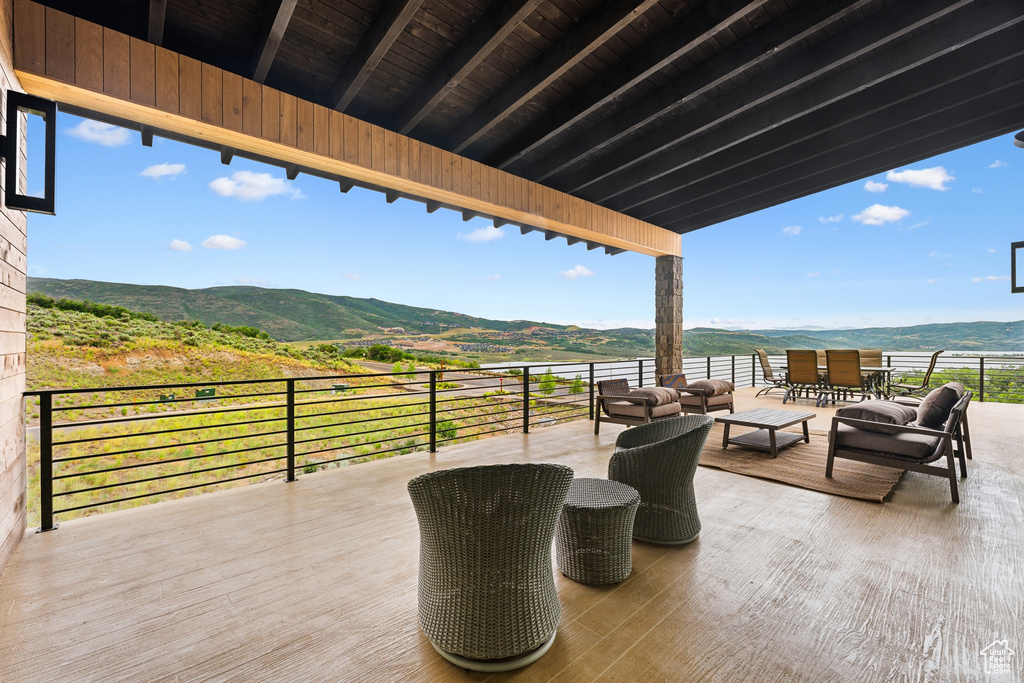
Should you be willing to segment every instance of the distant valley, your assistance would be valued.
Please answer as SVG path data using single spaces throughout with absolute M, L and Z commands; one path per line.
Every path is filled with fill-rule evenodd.
M 173 287 L 29 277 L 27 290 L 52 296 L 122 306 L 167 320 L 199 320 L 206 324 L 220 323 L 258 327 L 280 341 L 296 342 L 330 341 L 361 346 L 375 341 L 439 353 L 463 356 L 484 362 L 495 360 L 561 360 L 649 356 L 654 352 L 654 331 L 631 328 L 597 330 L 533 321 L 507 321 L 481 318 L 443 310 L 414 307 L 373 299 L 318 294 L 295 289 L 271 289 L 249 286 L 228 286 L 193 290 Z M 1024 352 L 1024 321 L 947 323 L 899 327 L 829 330 L 731 330 L 696 328 L 684 332 L 684 355 L 750 354 L 758 347 L 777 354 L 788 348 L 881 348 L 898 351 Z

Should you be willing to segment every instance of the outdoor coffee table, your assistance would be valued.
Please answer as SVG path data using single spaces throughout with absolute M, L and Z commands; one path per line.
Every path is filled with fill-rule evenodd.
M 775 409 L 754 409 L 714 418 L 724 425 L 723 448 L 727 448 L 729 444 L 733 444 L 770 452 L 773 458 L 778 457 L 778 450 L 802 440 L 809 443 L 808 420 L 814 418 L 817 414 Z M 730 429 L 732 425 L 755 427 L 755 431 L 730 438 Z M 798 423 L 802 423 L 803 435 L 787 432 L 776 432 L 778 430 Z

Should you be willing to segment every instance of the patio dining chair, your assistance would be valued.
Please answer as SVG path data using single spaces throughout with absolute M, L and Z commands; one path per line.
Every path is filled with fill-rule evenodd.
M 764 382 L 767 384 L 757 393 L 755 397 L 759 397 L 763 395 L 768 395 L 772 390 L 779 389 L 785 392 L 789 389 L 785 377 L 780 377 L 775 375 L 769 361 L 766 351 L 758 348 L 756 351 L 760 362 Z
M 525 666 L 540 658 L 553 644 L 561 612 L 553 578 L 551 551 L 556 525 L 573 478 L 573 469 L 557 464 L 530 463 L 479 466 L 433 471 L 410 480 L 408 487 L 420 529 L 418 604 L 420 625 L 431 643 L 443 658 L 462 668 L 487 672 L 506 671 Z
M 859 394 L 862 401 L 870 396 L 866 380 L 861 370 L 861 362 L 859 350 L 826 350 L 826 363 L 827 371 L 826 378 L 827 392 L 819 403 L 823 404 L 830 398 L 833 404 L 839 398 L 845 399 L 851 394 Z
M 816 405 L 820 404 L 824 393 L 821 383 L 818 368 L 818 356 L 815 350 L 787 350 L 787 382 L 789 386 L 783 400 L 784 405 L 789 399 L 798 398 L 802 391 L 809 399 L 812 392 L 817 392 Z
M 936 366 L 938 357 L 945 352 L 941 350 L 933 353 L 930 359 L 928 367 L 919 384 L 905 381 L 901 382 L 891 383 L 888 388 L 889 395 L 904 396 L 913 396 L 918 397 L 927 393 L 932 374 Z

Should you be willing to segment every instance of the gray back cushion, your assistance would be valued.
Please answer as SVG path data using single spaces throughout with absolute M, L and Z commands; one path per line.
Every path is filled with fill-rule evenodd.
M 954 405 L 965 395 L 965 389 L 961 383 L 950 382 L 931 391 L 922 401 L 917 409 L 918 417 L 917 423 L 921 426 L 932 429 L 942 429 L 946 422 Z
M 858 429 L 888 434 L 893 434 L 897 431 L 890 425 L 905 425 L 913 421 L 918 415 L 917 411 L 912 407 L 889 401 L 878 401 L 872 400 L 842 407 L 835 412 L 837 416 L 860 420 L 871 421 L 871 425 L 855 425 Z

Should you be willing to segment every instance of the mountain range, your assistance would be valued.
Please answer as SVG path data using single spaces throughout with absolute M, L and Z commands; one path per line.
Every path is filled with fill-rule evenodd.
M 576 351 L 584 351 L 589 338 L 602 338 L 604 350 L 640 356 L 653 354 L 653 329 L 585 330 L 577 327 L 525 320 L 509 321 L 481 318 L 444 310 L 415 307 L 373 299 L 318 294 L 295 289 L 269 289 L 252 286 L 226 286 L 192 290 L 175 287 L 29 277 L 28 290 L 59 298 L 87 300 L 154 314 L 165 320 L 199 320 L 209 325 L 217 322 L 258 327 L 280 341 L 340 340 L 381 333 L 384 328 L 402 328 L 406 334 L 462 335 L 470 328 L 484 342 L 489 330 L 505 338 L 520 332 L 543 345 L 545 337 Z M 882 348 L 888 351 L 1024 352 L 1024 321 L 1006 322 L 968 322 L 854 329 L 788 329 L 728 330 L 713 328 L 694 328 L 684 332 L 684 352 L 688 355 L 748 353 L 759 347 L 775 354 L 789 348 Z

